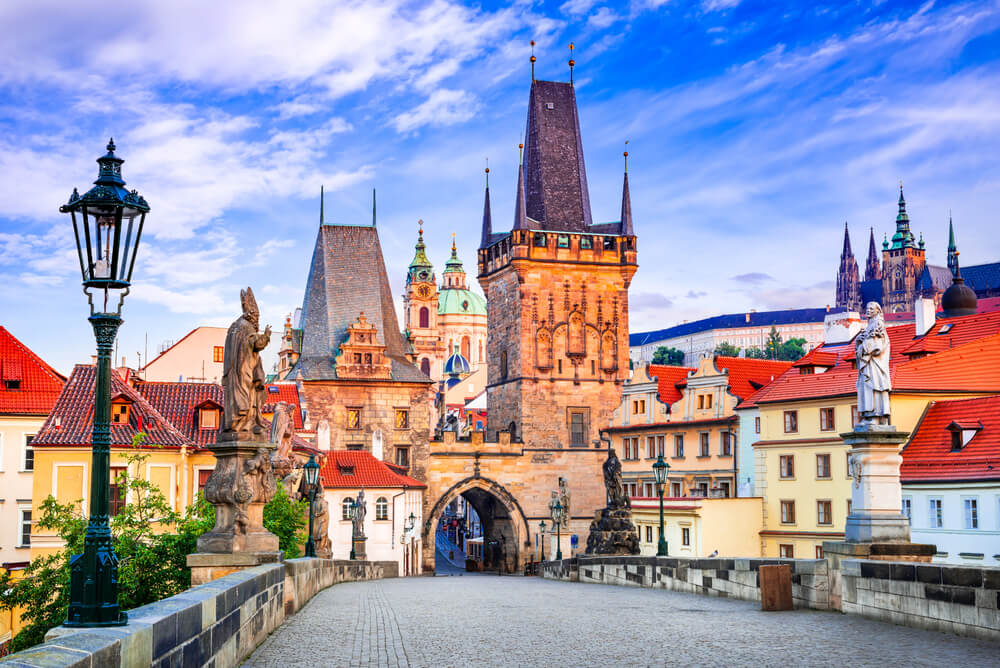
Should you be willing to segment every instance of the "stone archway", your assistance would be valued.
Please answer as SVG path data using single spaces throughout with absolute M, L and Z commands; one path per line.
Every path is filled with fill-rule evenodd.
M 422 530 L 424 572 L 435 572 L 436 530 L 446 507 L 459 497 L 463 497 L 476 511 L 483 525 L 483 534 L 487 543 L 494 541 L 499 551 L 499 559 L 505 572 L 518 572 L 522 567 L 524 556 L 524 546 L 529 539 L 529 531 L 527 518 L 517 499 L 503 486 L 492 480 L 480 477 L 471 477 L 460 481 L 444 492 L 431 509 Z M 492 557 L 488 557 L 490 567 L 499 567 Z

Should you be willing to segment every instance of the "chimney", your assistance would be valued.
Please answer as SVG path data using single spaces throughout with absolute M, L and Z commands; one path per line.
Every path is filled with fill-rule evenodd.
M 935 323 L 935 305 L 933 300 L 928 298 L 918 298 L 915 303 L 915 325 L 916 327 L 915 336 L 923 336 L 932 328 Z
M 849 311 L 838 313 L 829 313 L 824 318 L 824 344 L 841 344 L 849 342 L 862 328 L 861 318 L 859 312 Z

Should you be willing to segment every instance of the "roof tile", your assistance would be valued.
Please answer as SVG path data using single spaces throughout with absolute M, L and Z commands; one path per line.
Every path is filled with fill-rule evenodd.
M 903 483 L 943 481 L 1000 480 L 1000 396 L 970 399 L 932 402 L 902 452 L 901 479 Z M 981 423 L 982 427 L 961 450 L 952 452 L 952 432 L 946 428 L 953 422 L 973 424 Z
M 16 389 L 7 389 L 7 383 L 0 382 L 0 414 L 29 415 L 47 415 L 55 405 L 66 379 L 9 332 L 6 328 L 0 325 L 0 380 L 19 381 Z

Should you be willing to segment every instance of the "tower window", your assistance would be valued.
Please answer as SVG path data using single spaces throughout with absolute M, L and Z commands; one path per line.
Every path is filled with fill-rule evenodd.
M 536 247 L 546 247 L 546 235 L 543 233 L 534 233 L 533 245 Z
M 427 307 L 421 307 L 419 314 L 419 328 L 429 328 L 429 311 Z
M 557 240 L 557 247 L 562 248 L 568 248 L 570 245 L 569 235 L 558 235 Z
M 502 351 L 500 357 L 500 379 L 506 379 L 508 374 L 508 366 L 507 355 L 506 351 Z
M 615 237 L 603 237 L 603 250 L 615 250 Z
M 426 375 L 430 376 L 430 360 L 426 357 L 421 360 L 420 367 L 422 372 Z
M 582 236 L 580 239 L 580 249 L 592 249 L 592 241 L 591 237 L 587 236 Z

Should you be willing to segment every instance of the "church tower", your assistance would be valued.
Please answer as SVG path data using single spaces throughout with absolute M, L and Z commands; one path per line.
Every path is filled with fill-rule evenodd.
M 836 306 L 845 308 L 850 311 L 861 312 L 861 298 L 858 266 L 852 252 L 847 222 L 845 222 L 844 240 L 836 284 Z
M 925 252 L 923 239 L 917 244 L 910 227 L 902 186 L 900 183 L 896 229 L 891 242 L 883 242 L 882 286 L 883 310 L 888 313 L 913 311 L 915 298 L 917 294 L 917 284 L 925 265 Z
M 947 251 L 947 265 L 953 276 L 956 276 L 958 272 L 958 253 L 951 214 L 949 214 L 949 241 Z
M 876 280 L 881 280 L 881 272 L 879 260 L 877 252 L 873 228 L 870 228 L 870 238 L 868 254 L 865 271 L 865 281 Z
M 438 294 L 433 267 L 426 254 L 421 219 L 414 258 L 409 266 L 403 298 L 404 325 L 417 365 L 425 375 L 436 379 L 440 374 L 441 343 L 438 334 L 437 312 Z
M 491 218 L 484 215 L 481 246 L 478 255 L 478 278 L 487 297 L 488 433 L 509 429 L 513 437 L 540 448 L 602 448 L 598 429 L 610 423 L 611 413 L 620 405 L 622 385 L 629 373 L 628 346 L 628 287 L 637 268 L 636 238 L 632 226 L 627 173 L 623 185 L 622 220 L 595 225 L 592 219 L 574 84 L 532 80 L 522 158 L 518 173 L 513 230 L 502 233 L 493 232 Z

